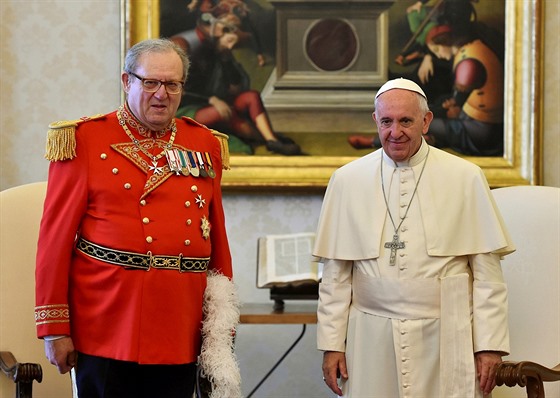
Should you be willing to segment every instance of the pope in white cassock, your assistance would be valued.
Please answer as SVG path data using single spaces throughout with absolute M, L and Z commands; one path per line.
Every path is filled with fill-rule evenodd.
M 423 138 L 433 117 L 422 89 L 411 80 L 395 79 L 384 84 L 376 94 L 374 118 L 383 148 L 341 167 L 332 176 L 325 195 L 317 232 L 314 255 L 323 258 L 324 270 L 319 292 L 317 339 L 318 349 L 324 351 L 322 368 L 325 382 L 334 393 L 345 397 L 416 398 L 482 397 L 495 387 L 495 367 L 510 350 L 507 314 L 507 291 L 501 271 L 500 257 L 515 251 L 481 169 L 474 164 L 428 145 Z

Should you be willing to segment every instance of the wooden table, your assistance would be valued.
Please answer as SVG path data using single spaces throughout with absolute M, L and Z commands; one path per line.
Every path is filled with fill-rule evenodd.
M 268 303 L 246 303 L 242 304 L 240 312 L 240 324 L 302 324 L 302 331 L 295 341 L 247 396 L 247 398 L 250 398 L 256 391 L 273 372 L 304 336 L 307 324 L 317 324 L 317 303 L 305 303 L 289 302 L 282 307 L 275 309 L 274 302 Z
M 242 304 L 240 312 L 240 324 L 317 324 L 317 303 L 298 303 L 290 302 L 284 305 L 284 309 L 273 309 L 273 302 L 269 303 L 246 303 Z

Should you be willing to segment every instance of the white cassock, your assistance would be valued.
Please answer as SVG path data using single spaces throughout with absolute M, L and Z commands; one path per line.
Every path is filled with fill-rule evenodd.
M 319 300 L 317 337 L 319 350 L 346 352 L 349 380 L 342 385 L 345 397 L 360 397 L 468 398 L 480 396 L 473 353 L 488 350 L 509 353 L 509 337 L 507 315 L 507 292 L 500 266 L 500 257 L 515 250 L 490 192 L 482 170 L 469 162 L 423 143 L 419 151 L 405 164 L 396 164 L 380 149 L 342 167 L 333 174 L 325 195 L 317 232 L 314 255 L 323 258 L 324 268 Z M 395 231 L 387 211 L 380 178 L 382 157 L 385 192 L 394 222 L 398 227 L 410 204 L 410 208 L 398 230 L 398 240 L 406 245 L 396 251 L 396 265 L 389 264 L 391 250 L 384 245 L 392 241 Z M 415 194 L 414 190 L 427 155 L 425 169 Z

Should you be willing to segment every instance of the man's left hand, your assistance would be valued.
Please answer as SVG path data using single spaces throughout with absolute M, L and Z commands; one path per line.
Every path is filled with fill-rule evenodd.
M 498 364 L 502 362 L 502 357 L 500 353 L 491 351 L 483 351 L 475 354 L 477 370 L 477 376 L 479 379 L 480 387 L 482 391 L 485 395 L 490 393 L 496 385 L 496 379 L 495 381 L 496 372 L 496 368 Z

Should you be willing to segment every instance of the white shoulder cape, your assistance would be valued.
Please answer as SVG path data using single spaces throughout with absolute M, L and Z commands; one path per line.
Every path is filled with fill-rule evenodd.
M 503 256 L 515 250 L 482 171 L 479 167 L 472 163 L 431 146 L 425 171 L 417 191 L 426 238 L 428 254 L 434 256 L 456 256 L 492 252 Z M 386 215 L 386 208 L 380 182 L 380 167 L 383 151 L 379 149 L 336 170 L 331 177 L 324 197 L 313 255 L 324 258 L 346 260 L 378 258 L 381 245 L 381 237 Z

